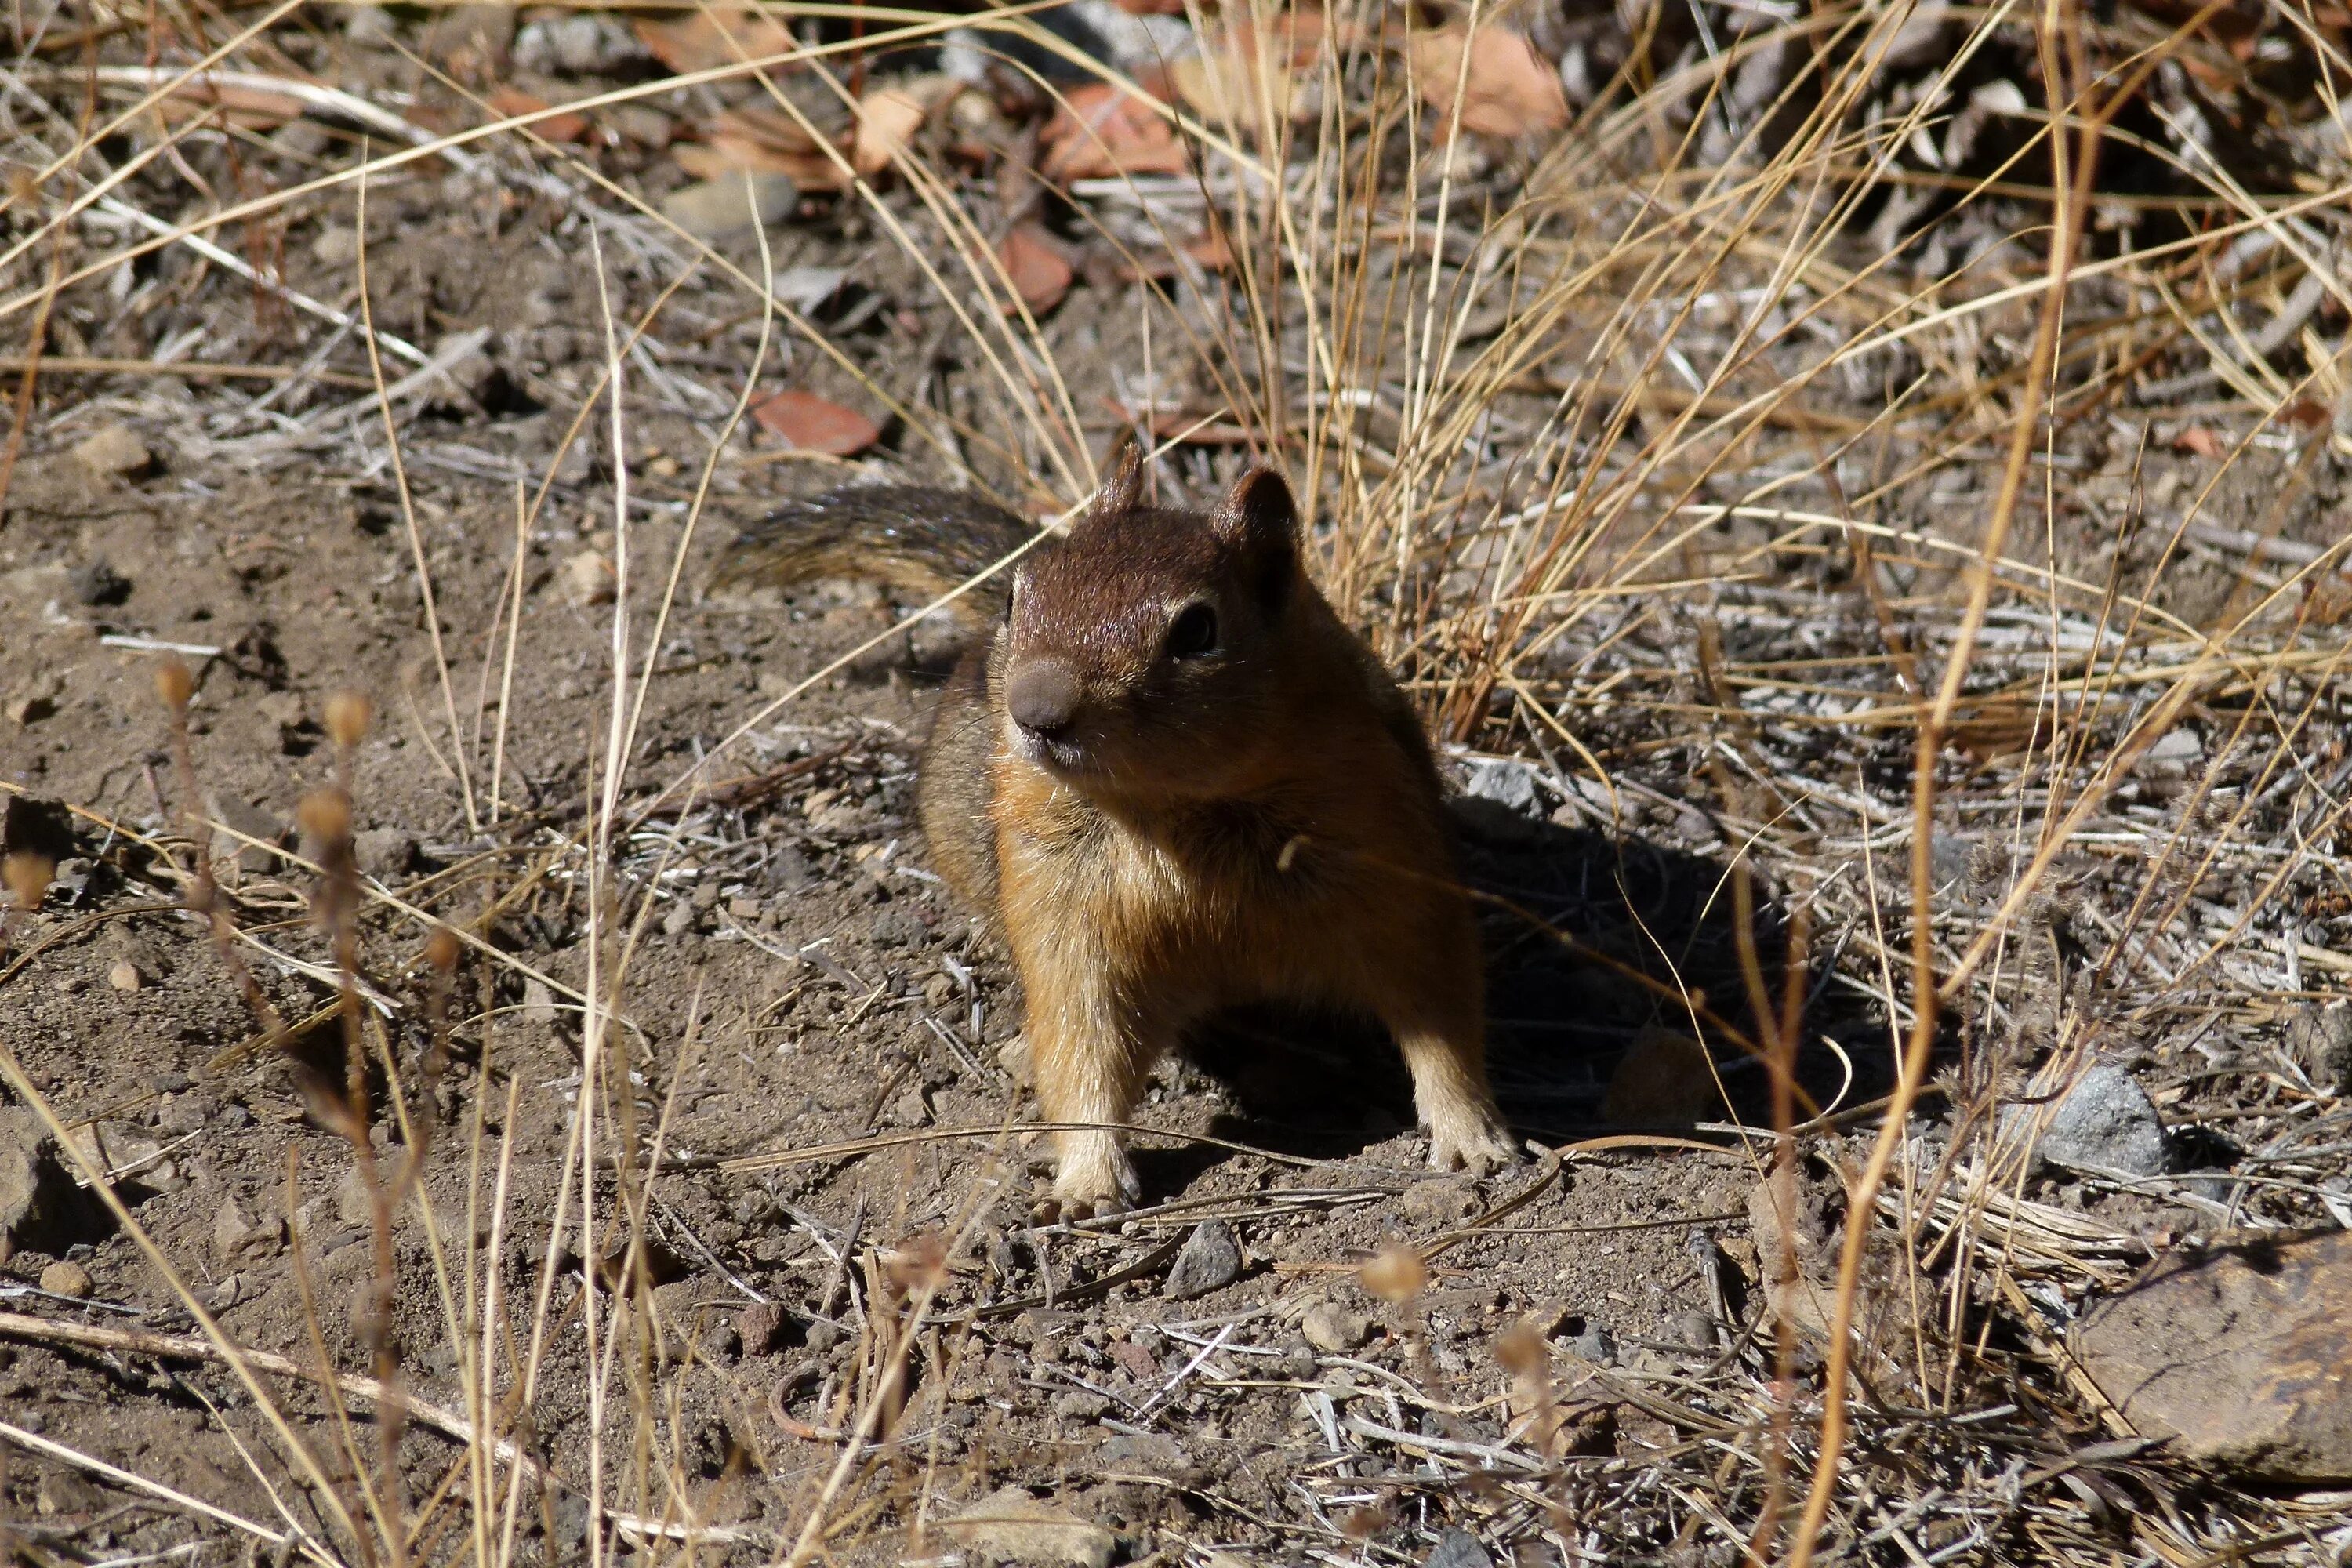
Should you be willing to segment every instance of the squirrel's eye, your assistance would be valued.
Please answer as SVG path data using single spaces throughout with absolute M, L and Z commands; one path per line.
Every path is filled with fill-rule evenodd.
M 1181 659 L 1202 657 L 1216 652 L 1218 633 L 1217 615 L 1211 605 L 1197 602 L 1186 606 L 1173 620 L 1167 634 L 1166 649 L 1170 658 Z

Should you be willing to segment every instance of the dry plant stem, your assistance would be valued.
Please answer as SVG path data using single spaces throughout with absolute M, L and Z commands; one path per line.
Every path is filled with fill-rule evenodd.
M 193 1512 L 286 1550 L 299 1546 L 305 1555 L 329 1568 L 338 1568 L 331 1557 L 323 1554 L 308 1539 L 298 1542 L 292 1534 L 273 1529 L 5 1421 L 0 1421 L 0 1437 L 23 1448 L 106 1478 L 117 1485 L 154 1497 L 172 1506 Z M 0 1331 L 7 1331 L 7 1322 L 0 1321 Z M 16 1315 L 0 1314 L 1 1321 Z
M 434 588 L 407 478 L 391 400 L 387 393 L 374 326 L 369 283 L 366 205 L 367 181 L 362 176 L 356 184 L 356 225 L 359 238 L 355 258 L 359 309 L 372 377 L 375 384 L 391 467 L 412 552 L 425 624 L 441 689 L 452 754 L 469 833 L 478 835 L 480 827 L 470 776 L 465 734 L 457 717 L 448 661 L 442 639 Z M 362 142 L 363 165 L 367 144 Z
M 0 517 L 5 517 L 5 507 L 30 419 L 50 314 L 62 275 L 64 239 L 62 232 L 52 248 L 47 281 L 30 329 L 15 403 L 14 416 L 4 451 L 0 449 Z
M 652 630 L 647 636 L 642 664 L 646 671 L 655 668 L 697 528 L 702 516 L 719 460 L 744 417 L 756 393 L 772 338 L 776 316 L 769 294 L 761 292 L 761 332 L 751 363 L 744 375 L 742 390 L 712 442 L 682 529 Z M 633 753 L 650 682 L 641 682 L 630 709 L 628 723 L 620 746 L 623 755 Z M 763 278 L 773 276 L 772 258 L 765 225 L 753 225 Z M 756 195 L 748 171 L 744 176 L 746 202 L 756 208 Z
M 1992 592 L 1991 562 L 2001 554 L 2022 491 L 2051 366 L 2055 359 L 2069 277 L 2089 200 L 2099 130 L 2126 101 L 2118 91 L 2085 128 L 2072 159 L 2063 136 L 2051 137 L 2054 191 L 2063 192 L 2051 247 L 2040 322 L 2001 480 L 1969 578 L 1969 600 L 1935 700 L 1920 722 L 1914 761 L 1912 842 L 1910 858 L 1914 1020 L 1895 1089 L 1867 1163 L 1849 1196 L 1849 1215 L 1841 1250 L 1822 1390 L 1822 1424 L 1816 1468 L 1790 1557 L 1791 1568 L 1806 1568 L 1814 1556 L 1832 1502 L 1847 1426 L 1846 1384 L 1851 1370 L 1853 1318 L 1864 1247 L 1881 1185 L 1907 1130 L 1908 1111 L 1921 1087 L 1935 1042 L 1939 997 L 1935 971 L 1932 850 L 1936 770 Z M 2037 37 L 2047 82 L 2071 79 L 2084 91 L 2090 86 L 2081 56 L 2080 18 L 2068 0 L 2045 0 Z M 2073 53 L 2063 71 L 2056 52 L 2063 45 Z

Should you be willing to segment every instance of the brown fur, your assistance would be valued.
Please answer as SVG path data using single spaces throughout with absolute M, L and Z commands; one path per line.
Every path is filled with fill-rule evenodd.
M 1192 1024 L 1227 1005 L 1281 999 L 1376 1016 L 1391 1029 L 1408 1063 L 1437 1166 L 1483 1168 L 1513 1156 L 1484 1077 L 1480 953 L 1444 832 L 1439 780 L 1421 729 L 1393 682 L 1306 577 L 1288 491 L 1271 471 L 1251 473 L 1211 515 L 1145 507 L 1133 448 L 1084 519 L 1024 561 L 994 637 L 969 652 L 942 697 L 921 764 L 920 816 L 940 872 L 961 897 L 988 914 L 1011 947 L 1028 996 L 1027 1038 L 1042 1111 L 1052 1121 L 1118 1122 L 1130 1119 L 1150 1066 Z M 1055 1195 L 1069 1212 L 1110 1208 L 1139 1196 L 1135 1174 L 1116 1132 L 1062 1132 Z M 972 501 L 943 492 L 897 490 L 890 534 L 869 534 L 857 574 L 890 577 L 884 556 L 922 548 L 924 524 L 938 517 L 968 532 Z M 1024 728 L 1007 710 L 1006 684 L 1043 663 L 1057 667 L 1055 689 L 1078 694 L 1065 721 L 1047 733 Z M 1182 615 L 1214 616 L 1213 646 L 1178 655 Z

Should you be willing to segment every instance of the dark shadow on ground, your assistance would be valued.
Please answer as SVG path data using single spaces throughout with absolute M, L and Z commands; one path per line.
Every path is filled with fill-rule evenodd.
M 1554 1142 L 1611 1131 L 1688 1129 L 1698 1121 L 1770 1124 L 1769 1078 L 1738 1038 L 1761 1039 L 1749 1005 L 1730 882 L 1723 860 L 1585 827 L 1568 826 L 1456 802 L 1460 863 L 1478 903 L 1487 972 L 1489 1071 L 1506 1116 L 1519 1133 Z M 1391 1043 L 1370 1025 L 1273 1008 L 1221 1017 L 1186 1046 L 1196 1064 L 1232 1085 L 1240 1109 L 1214 1130 L 1221 1136 L 1310 1158 L 1343 1158 L 1414 1121 L 1410 1079 Z M 1854 1104 L 1885 1091 L 1884 1023 L 1810 964 L 1800 979 L 1806 999 L 1797 1079 L 1815 1107 L 1836 1097 L 1847 1069 L 1820 1041 L 1837 1038 L 1854 1068 L 1843 1103 Z M 1631 1049 L 1658 1049 L 1661 1034 L 1703 1040 L 1729 1101 L 1715 1097 L 1703 1066 L 1688 1058 L 1684 1106 L 1610 1104 L 1610 1083 Z M 1757 966 L 1776 1000 L 1788 984 L 1788 918 L 1761 886 L 1753 919 Z M 1213 1149 L 1164 1156 L 1188 1168 L 1153 1173 L 1183 1177 L 1220 1157 Z M 1683 996 L 1704 999 L 1697 1023 Z

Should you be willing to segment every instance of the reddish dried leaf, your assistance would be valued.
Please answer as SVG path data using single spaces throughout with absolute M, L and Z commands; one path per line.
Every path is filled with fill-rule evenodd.
M 489 95 L 488 105 L 501 117 L 545 116 L 530 121 L 530 131 L 548 142 L 566 144 L 579 142 L 589 132 L 589 121 L 581 114 L 568 110 L 551 114 L 545 112 L 552 107 L 545 100 L 512 86 L 501 86 Z
M 855 411 L 802 390 L 784 390 L 759 402 L 751 411 L 759 424 L 788 441 L 795 448 L 842 457 L 852 456 L 872 446 L 880 437 L 880 428 L 874 421 Z
M 2276 416 L 2279 421 L 2309 431 L 2324 430 L 2334 423 L 2334 412 L 2326 405 L 2308 397 L 2293 401 L 2281 409 Z
M 1026 221 L 1014 226 L 998 246 L 998 257 L 1019 298 L 1034 314 L 1048 311 L 1060 302 L 1073 283 L 1074 268 L 1057 243 L 1036 224 Z
M 1108 83 L 1087 83 L 1070 89 L 1042 137 L 1045 152 L 1039 173 L 1056 182 L 1132 174 L 1178 174 L 1189 167 L 1188 154 L 1170 124 L 1150 102 Z
M 914 95 L 894 88 L 868 91 L 860 101 L 853 147 L 853 163 L 858 174 L 871 178 L 890 167 L 897 156 L 906 153 L 929 113 L 924 103 Z
M 2192 426 L 2183 429 L 2173 440 L 2174 449 L 2218 460 L 2226 456 L 2230 447 L 2227 439 L 2210 428 L 2200 426 Z
M 1458 122 L 1464 131 L 1498 138 L 1559 132 L 1570 118 L 1564 90 L 1558 76 L 1523 36 L 1506 28 L 1488 26 L 1466 34 L 1455 26 L 1419 34 L 1412 45 L 1412 63 L 1423 100 L 1437 111 L 1441 134 L 1454 122 L 1457 88 L 1461 89 Z
M 738 62 L 787 54 L 796 43 L 787 27 L 765 17 L 743 13 L 699 13 L 670 24 L 640 19 L 635 26 L 635 35 L 647 50 L 674 73 L 685 74 Z

